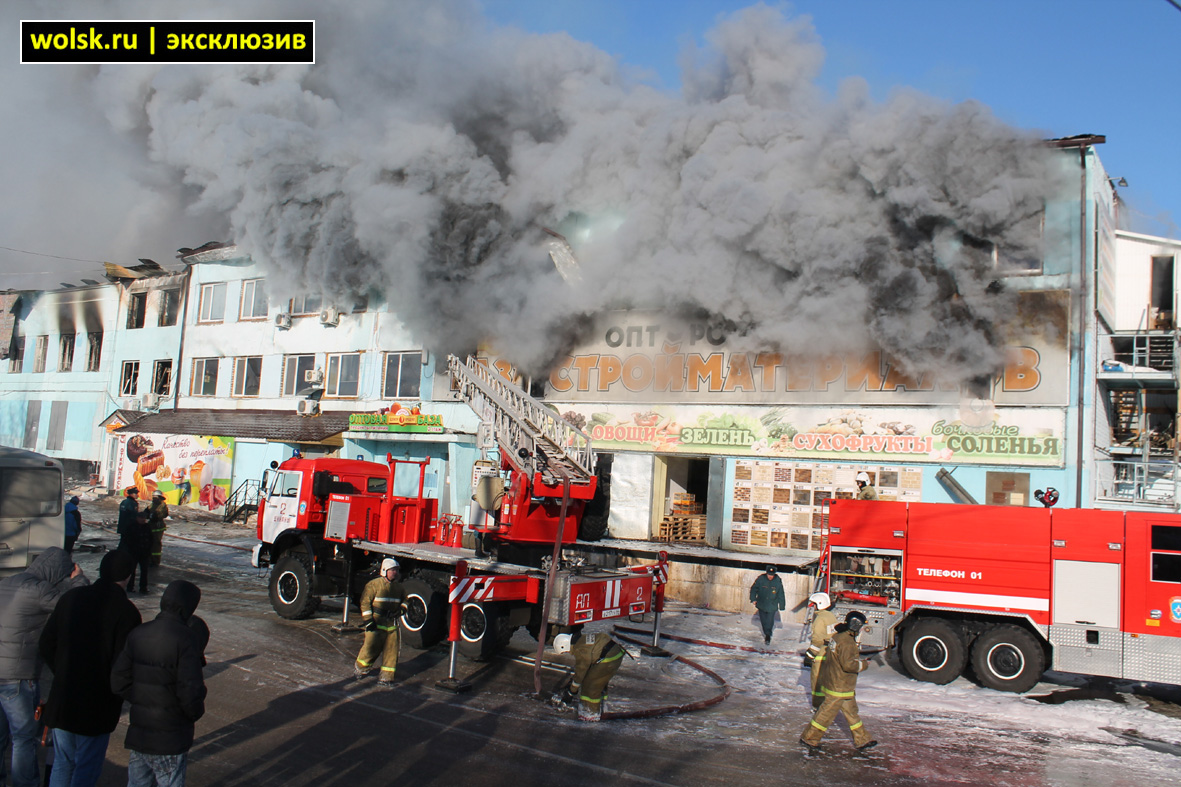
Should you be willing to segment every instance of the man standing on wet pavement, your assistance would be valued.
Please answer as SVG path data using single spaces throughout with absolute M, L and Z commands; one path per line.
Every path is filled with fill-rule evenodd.
M 124 500 L 120 503 L 117 531 L 120 536 L 119 549 L 126 551 L 135 557 L 139 568 L 139 593 L 148 593 L 148 572 L 151 559 L 151 535 L 145 516 L 140 513 L 138 503 L 138 489 L 130 486 L 126 491 Z M 135 583 L 136 573 L 133 568 L 127 588 L 130 593 Z
M 824 700 L 800 738 L 800 742 L 811 752 L 819 751 L 821 739 L 838 714 L 843 713 L 849 725 L 855 749 L 865 751 L 877 745 L 866 730 L 860 718 L 855 696 L 857 678 L 860 672 L 868 668 L 869 661 L 860 659 L 860 646 L 857 635 L 868 620 L 861 612 L 850 611 L 846 616 L 844 629 L 836 634 L 830 643 L 829 652 L 823 662 L 820 678 Z
M 768 566 L 765 573 L 759 576 L 750 589 L 750 601 L 756 605 L 766 645 L 770 645 L 775 622 L 778 612 L 785 609 L 784 587 L 781 580 L 777 575 L 777 569 L 773 566 Z
M 101 773 L 110 736 L 118 723 L 123 700 L 110 690 L 110 673 L 115 659 L 122 651 L 129 633 L 141 623 L 141 615 L 124 591 L 135 565 L 135 558 L 121 549 L 106 554 L 100 563 L 98 580 L 88 587 L 76 588 L 62 596 L 40 637 L 39 652 L 53 674 L 51 690 L 45 705 L 44 722 L 53 732 L 54 759 L 49 787 L 94 787 Z
M 815 592 L 809 598 L 809 603 L 816 606 L 816 610 L 811 623 L 810 646 L 807 651 L 807 655 L 811 662 L 810 671 L 813 709 L 818 709 L 824 698 L 820 682 L 820 673 L 827 654 L 829 643 L 835 634 L 838 625 L 835 615 L 830 611 L 831 601 L 826 592 Z
M 365 632 L 362 647 L 354 664 L 354 676 L 359 679 L 370 673 L 376 660 L 380 657 L 381 661 L 379 683 L 387 687 L 392 686 L 399 658 L 399 622 L 405 603 L 405 594 L 402 584 L 397 581 L 398 565 L 394 558 L 384 558 L 381 564 L 379 576 L 368 582 L 362 592 L 360 603 Z

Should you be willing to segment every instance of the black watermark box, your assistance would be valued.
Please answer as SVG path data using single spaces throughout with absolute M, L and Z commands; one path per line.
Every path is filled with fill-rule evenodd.
M 99 21 L 21 20 L 21 63 L 223 63 L 315 63 L 314 20 L 185 21 L 105 20 Z

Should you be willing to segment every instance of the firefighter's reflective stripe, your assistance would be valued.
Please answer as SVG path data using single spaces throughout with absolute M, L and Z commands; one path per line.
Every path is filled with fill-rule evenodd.
M 828 728 L 819 724 L 813 719 L 810 723 L 812 726 L 818 729 L 822 732 L 826 732 Z
M 843 698 L 851 698 L 855 696 L 855 692 L 839 692 L 824 688 L 823 690 L 824 694 L 831 696 Z
M 863 726 L 863 722 L 859 721 L 856 723 L 851 725 L 850 728 L 851 731 L 862 727 Z
M 608 663 L 622 658 L 623 654 L 623 650 L 621 648 L 620 651 L 614 655 L 609 657 L 600 659 L 597 663 Z

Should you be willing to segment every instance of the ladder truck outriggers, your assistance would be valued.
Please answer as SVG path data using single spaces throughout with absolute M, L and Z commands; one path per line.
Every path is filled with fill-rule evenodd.
M 402 620 L 403 640 L 412 647 L 427 649 L 443 639 L 455 638 L 460 653 L 473 660 L 485 660 L 503 648 L 521 625 L 538 637 L 544 624 L 568 626 L 660 611 L 667 570 L 664 554 L 658 564 L 621 569 L 575 566 L 562 559 L 561 548 L 576 541 L 580 523 L 591 515 L 605 520 L 605 507 L 590 438 L 479 360 L 448 358 L 453 387 L 481 418 L 480 436 L 496 439 L 496 470 L 476 482 L 475 498 L 483 514 L 474 524 L 477 549 L 463 547 L 464 523 L 459 515 L 439 513 L 439 499 L 423 496 L 429 461 L 388 458 L 386 464 L 335 458 L 290 458 L 268 473 L 258 511 L 258 539 L 252 561 L 256 567 L 270 566 L 270 600 L 277 614 L 290 619 L 306 618 L 317 610 L 320 595 L 353 595 L 384 556 L 394 556 L 400 564 L 408 606 Z M 453 604 L 459 607 L 458 626 L 449 626 Z
M 865 649 L 897 647 L 905 671 L 915 679 L 946 685 L 969 668 L 984 687 L 1021 693 L 1033 687 L 1046 669 L 1135 681 L 1181 684 L 1181 515 L 1140 511 L 1034 508 L 928 503 L 834 500 L 827 515 L 827 545 L 821 557 L 816 589 L 828 591 L 839 619 L 849 610 L 861 611 L 868 620 L 861 637 Z

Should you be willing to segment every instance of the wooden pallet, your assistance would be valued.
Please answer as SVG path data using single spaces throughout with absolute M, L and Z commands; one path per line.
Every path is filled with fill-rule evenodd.
M 686 541 L 691 542 L 703 542 L 706 538 L 706 519 L 704 515 L 685 515 L 676 514 L 664 517 L 660 525 L 659 539 L 663 541 L 674 542 Z

